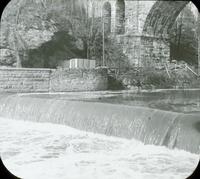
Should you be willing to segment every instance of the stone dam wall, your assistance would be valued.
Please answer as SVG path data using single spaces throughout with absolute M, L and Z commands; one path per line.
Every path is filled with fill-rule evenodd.
M 23 96 L 13 95 L 5 95 L 0 98 L 0 117 L 11 119 L 31 121 L 40 122 L 44 122 L 60 124 L 84 131 L 85 131 L 129 139 L 133 138 L 142 142 L 145 144 L 165 146 L 171 149 L 175 148 L 185 150 L 194 153 L 199 154 L 200 138 L 200 119 L 198 114 L 187 114 L 171 112 L 148 108 L 123 105 L 92 102 L 72 101 L 68 99 L 64 100 L 62 99 L 35 98 L 27 95 Z
M 45 69 L 23 68 L 6 68 L 4 69 L 0 69 L 0 92 L 16 92 L 21 93 L 26 92 L 54 92 L 77 91 L 85 91 L 106 90 L 107 88 L 107 69 L 61 69 L 57 70 L 53 69 Z

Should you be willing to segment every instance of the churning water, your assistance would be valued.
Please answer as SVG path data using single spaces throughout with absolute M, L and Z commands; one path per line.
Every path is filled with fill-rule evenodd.
M 11 120 L 0 118 L 0 140 L 1 142 L 0 149 L 3 161 L 10 171 L 19 176 L 26 179 L 95 179 L 141 179 L 145 178 L 152 179 L 183 179 L 189 176 L 194 170 L 197 165 L 199 158 L 197 154 L 193 154 L 188 152 L 175 149 L 171 150 L 165 147 L 150 145 L 145 145 L 138 141 L 112 137 L 80 131 L 66 126 L 44 123 L 37 123 Z
M 144 106 L 147 93 L 143 95 L 143 98 L 131 95 L 131 100 L 127 100 L 127 94 L 102 92 L 100 93 L 85 93 L 54 95 L 29 95 L 25 96 L 13 95 L 2 95 L 0 99 L 0 154 L 6 167 L 12 172 L 22 178 L 29 179 L 34 178 L 41 179 L 113 179 L 141 179 L 145 178 L 152 179 L 183 179 L 189 176 L 195 169 L 199 160 L 200 138 L 200 122 L 198 102 L 198 95 L 186 102 L 184 108 L 176 105 L 171 111 L 164 107 L 167 105 L 161 106 L 162 110 L 155 108 L 161 102 L 152 98 L 148 100 L 148 104 Z M 159 103 L 153 102 L 155 105 L 149 106 L 149 101 L 158 101 Z M 187 108 L 189 103 L 196 104 L 191 108 Z M 136 101 L 140 101 L 142 105 L 137 105 Z M 116 104 L 119 100 L 122 104 Z M 178 99 L 173 101 L 177 103 Z

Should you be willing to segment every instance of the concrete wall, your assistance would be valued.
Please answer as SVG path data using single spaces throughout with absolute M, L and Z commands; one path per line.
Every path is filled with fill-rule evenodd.
M 64 70 L 60 69 L 62 70 L 57 70 L 53 72 L 51 76 L 50 87 L 50 91 L 56 92 L 57 91 L 89 91 L 102 90 L 106 90 L 107 88 L 107 70 L 105 69 L 87 69 L 89 70 L 83 69 L 66 69 Z
M 93 69 L 89 70 L 85 69 L 61 69 L 57 70 L 49 69 L 43 69 L 21 68 L 7 68 L 5 69 L 0 69 L 0 92 L 17 92 L 21 93 L 26 92 L 50 92 L 78 91 L 84 91 L 107 90 L 107 69 Z

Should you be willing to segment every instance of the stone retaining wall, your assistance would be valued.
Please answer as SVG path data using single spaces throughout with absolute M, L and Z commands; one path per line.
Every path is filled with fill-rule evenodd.
M 4 69 L 0 69 L 0 92 L 19 92 L 17 93 L 26 92 L 51 92 L 80 91 L 84 91 L 107 90 L 107 69 L 72 69 L 61 69 L 57 70 L 53 69 L 45 69 L 23 68 L 6 68 Z
M 6 68 L 4 69 L 0 69 L 0 91 L 7 92 L 47 92 L 49 89 L 49 81 L 50 77 L 51 69 L 41 69 L 21 68 Z
M 61 91 L 59 92 L 66 91 L 88 91 L 103 90 L 107 90 L 107 69 L 66 69 L 64 70 L 60 69 L 62 70 L 57 70 L 53 72 L 51 76 L 50 87 L 50 91 Z

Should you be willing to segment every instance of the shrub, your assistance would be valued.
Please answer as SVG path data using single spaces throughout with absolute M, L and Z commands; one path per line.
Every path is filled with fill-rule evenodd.
M 147 86 L 151 86 L 152 85 L 156 87 L 157 88 L 174 88 L 172 87 L 176 85 L 176 78 L 173 77 L 169 78 L 169 77 L 166 73 L 162 72 L 152 71 L 148 71 L 150 72 L 147 72 L 143 74 L 144 76 L 143 85 Z

